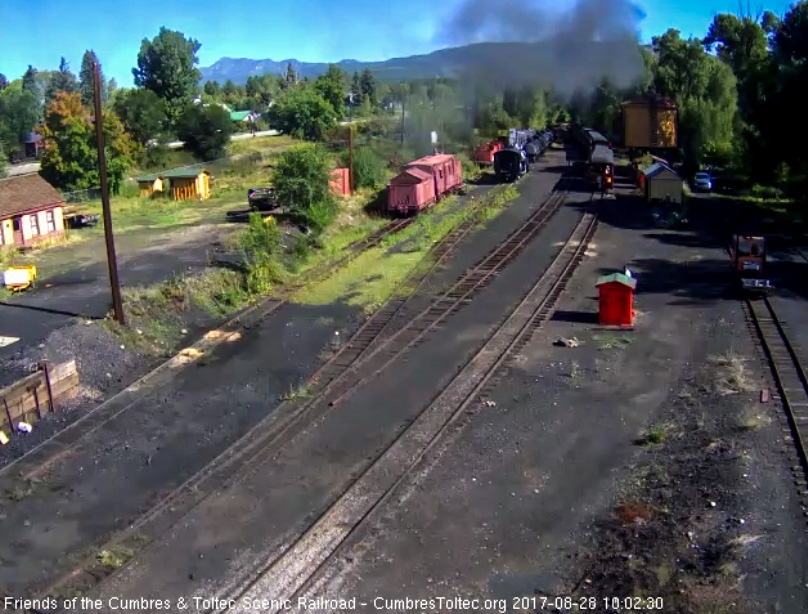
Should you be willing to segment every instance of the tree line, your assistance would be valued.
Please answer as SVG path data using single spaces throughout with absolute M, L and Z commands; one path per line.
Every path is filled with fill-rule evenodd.
M 467 145 L 515 125 L 539 128 L 558 121 L 577 120 L 616 136 L 620 134 L 620 103 L 633 95 L 655 93 L 674 99 L 680 108 L 680 156 L 689 170 L 708 165 L 735 170 L 760 183 L 792 184 L 805 181 L 808 162 L 802 152 L 803 123 L 796 121 L 802 83 L 808 70 L 808 0 L 795 3 L 781 19 L 769 11 L 756 16 L 717 14 L 703 38 L 684 39 L 675 28 L 653 38 L 650 47 L 642 49 L 645 71 L 631 88 L 620 90 L 605 77 L 592 90 L 565 98 L 557 95 L 549 84 L 522 83 L 495 90 L 484 75 L 465 74 L 455 79 L 438 78 L 396 83 L 379 82 L 369 70 L 349 75 L 335 64 L 315 79 L 301 78 L 290 63 L 283 75 L 250 76 L 245 85 L 210 81 L 199 87 L 198 41 L 163 27 L 153 39 L 143 39 L 133 72 L 135 88 L 120 89 L 114 81 L 101 78 L 110 172 L 117 182 L 124 172 L 152 149 L 151 145 L 179 138 L 202 161 L 221 156 L 235 128 L 223 104 L 234 110 L 250 110 L 260 117 L 258 128 L 268 125 L 306 140 L 320 140 L 348 115 L 367 117 L 401 111 L 399 133 L 417 155 L 431 149 L 430 133 L 437 130 L 441 142 Z M 0 165 L 7 161 L 30 131 L 37 129 L 47 142 L 41 173 L 64 190 L 98 185 L 92 151 L 93 64 L 99 60 L 90 49 L 85 54 L 77 77 L 63 58 L 57 71 L 39 71 L 30 66 L 21 78 L 10 82 L 0 74 Z

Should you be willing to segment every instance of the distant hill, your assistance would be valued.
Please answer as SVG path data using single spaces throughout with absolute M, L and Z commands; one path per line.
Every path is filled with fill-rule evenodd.
M 349 74 L 369 68 L 378 78 L 391 81 L 454 76 L 467 70 L 490 71 L 501 77 L 516 78 L 523 73 L 530 73 L 529 78 L 567 79 L 575 72 L 575 82 L 600 74 L 633 72 L 641 64 L 638 45 L 622 43 L 594 43 L 538 42 L 534 43 L 482 43 L 440 50 L 427 54 L 391 59 L 380 62 L 362 62 L 354 60 L 343 60 L 336 63 Z M 313 78 L 327 71 L 328 63 L 308 63 L 290 59 L 275 61 L 270 59 L 258 60 L 242 58 L 222 58 L 211 66 L 201 68 L 203 82 L 213 80 L 223 83 L 229 79 L 239 85 L 245 84 L 248 77 L 267 73 L 280 74 L 284 72 L 289 61 L 301 77 Z

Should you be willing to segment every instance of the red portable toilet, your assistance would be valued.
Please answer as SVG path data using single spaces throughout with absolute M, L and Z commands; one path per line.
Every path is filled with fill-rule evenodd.
M 633 302 L 633 296 L 636 285 L 636 280 L 621 273 L 616 273 L 599 278 L 596 284 L 599 292 L 599 323 L 603 326 L 632 326 L 634 317 Z

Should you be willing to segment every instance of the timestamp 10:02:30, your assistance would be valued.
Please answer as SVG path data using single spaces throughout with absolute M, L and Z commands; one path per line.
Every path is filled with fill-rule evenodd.
M 528 597 L 514 597 L 512 606 L 514 610 L 545 610 L 549 608 L 554 608 L 558 610 L 588 611 L 599 612 L 614 610 L 619 611 L 651 611 L 662 612 L 664 607 L 664 601 L 662 597 L 572 597 L 568 596 L 548 597 L 532 596 Z

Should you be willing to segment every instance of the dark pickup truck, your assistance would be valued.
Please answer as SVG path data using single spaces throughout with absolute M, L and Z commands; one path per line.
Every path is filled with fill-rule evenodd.
M 270 211 L 278 208 L 279 204 L 274 189 L 266 187 L 260 188 L 252 188 L 248 190 L 248 202 L 249 206 L 252 211 Z
M 66 220 L 68 228 L 73 229 L 88 227 L 91 227 L 97 225 L 100 219 L 100 214 L 74 214 L 66 216 L 65 220 Z

